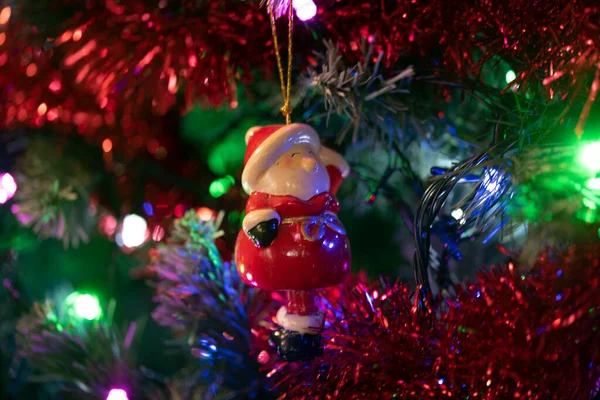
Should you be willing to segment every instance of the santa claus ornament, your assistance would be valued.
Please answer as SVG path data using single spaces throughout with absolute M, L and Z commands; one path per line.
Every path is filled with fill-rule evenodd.
M 335 195 L 342 181 L 349 173 L 349 166 L 341 155 L 322 145 L 316 132 L 308 125 L 295 123 L 252 128 L 246 136 L 245 166 L 242 177 L 243 188 L 249 194 L 243 226 L 236 243 L 236 261 L 239 274 L 247 284 L 267 290 L 287 292 L 287 304 L 278 311 L 276 318 L 280 328 L 271 334 L 271 341 L 283 360 L 291 361 L 310 359 L 321 352 L 321 334 L 325 318 L 317 309 L 315 290 L 341 283 L 350 269 L 350 248 L 345 229 L 337 217 L 339 205 Z

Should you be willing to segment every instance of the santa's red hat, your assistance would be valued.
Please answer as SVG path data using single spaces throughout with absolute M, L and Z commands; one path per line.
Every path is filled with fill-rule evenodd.
M 294 146 L 300 144 L 307 144 L 313 148 L 314 153 L 319 155 L 322 162 L 327 166 L 331 165 L 336 167 L 344 177 L 349 173 L 349 167 L 345 160 L 339 154 L 321 146 L 318 135 L 313 128 L 305 124 L 294 123 L 289 125 L 271 125 L 263 127 L 253 127 L 247 132 L 245 140 L 247 145 L 244 162 L 244 170 L 242 176 L 242 184 L 245 191 L 250 194 L 259 178 L 282 154 Z

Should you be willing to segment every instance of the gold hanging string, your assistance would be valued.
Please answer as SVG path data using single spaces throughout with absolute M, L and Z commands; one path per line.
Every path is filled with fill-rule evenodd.
M 292 109 L 290 105 L 291 95 L 292 54 L 293 19 L 293 8 L 292 4 L 293 0 L 289 0 L 288 17 L 288 54 L 287 77 L 287 84 L 284 78 L 284 72 L 278 43 L 273 5 L 273 0 L 269 0 L 268 4 L 274 47 L 279 73 L 284 104 L 281 108 L 282 113 L 286 119 L 286 124 L 290 124 Z

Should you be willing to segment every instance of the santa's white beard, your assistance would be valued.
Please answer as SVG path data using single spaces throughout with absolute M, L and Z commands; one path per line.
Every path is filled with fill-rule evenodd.
M 330 180 L 326 168 L 318 162 L 313 171 L 309 172 L 302 168 L 291 168 L 281 167 L 275 164 L 268 168 L 266 172 L 261 176 L 258 183 L 253 189 L 255 191 L 274 195 L 287 196 L 293 196 L 304 200 L 308 200 L 318 194 L 329 191 L 330 187 Z

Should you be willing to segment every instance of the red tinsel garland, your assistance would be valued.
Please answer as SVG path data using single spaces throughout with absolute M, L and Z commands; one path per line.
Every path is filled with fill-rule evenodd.
M 478 74 L 485 63 L 501 58 L 511 63 L 518 77 L 507 87 L 521 90 L 539 98 L 559 99 L 573 101 L 582 89 L 587 97 L 575 133 L 581 135 L 591 107 L 597 95 L 600 73 L 597 68 L 600 57 L 600 9 L 595 3 L 584 0 L 533 1 L 525 0 L 449 0 L 435 1 L 405 0 L 365 2 L 358 0 L 339 2 L 335 0 L 321 0 L 318 20 L 325 28 L 327 38 L 338 42 L 344 53 L 360 59 L 360 41 L 365 38 L 374 44 L 376 51 L 385 53 L 384 62 L 387 66 L 393 66 L 407 56 L 416 56 L 428 58 L 432 67 L 440 68 L 463 75 Z
M 476 281 L 460 290 L 456 300 L 448 300 L 433 314 L 425 315 L 414 305 L 412 292 L 405 286 L 387 283 L 370 287 L 360 281 L 346 286 L 340 294 L 330 290 L 324 297 L 325 309 L 328 313 L 330 325 L 326 331 L 328 339 L 324 355 L 306 365 L 281 363 L 271 367 L 268 375 L 276 381 L 275 387 L 286 394 L 285 398 L 312 399 L 468 398 L 504 399 L 509 398 L 540 399 L 587 399 L 594 390 L 599 377 L 600 345 L 599 317 L 600 295 L 600 244 L 576 247 L 559 259 L 543 260 L 529 276 L 519 274 L 512 263 L 507 267 L 480 274 Z
M 308 26 L 321 28 L 323 37 L 339 43 L 342 52 L 351 58 L 361 58 L 360 43 L 365 39 L 374 44 L 376 52 L 384 52 L 384 65 L 395 68 L 402 57 L 426 57 L 431 65 L 462 74 L 475 74 L 485 62 L 500 57 L 513 63 L 518 76 L 511 86 L 549 97 L 574 96 L 573 89 L 595 71 L 599 55 L 598 24 L 599 9 L 582 0 L 537 1 L 519 0 L 501 1 L 457 0 L 429 1 L 405 0 L 377 2 L 322 0 L 317 2 L 319 14 Z M 235 81 L 249 78 L 250 69 L 265 67 L 265 60 L 271 54 L 269 30 L 266 12 L 247 2 L 206 2 L 199 6 L 197 2 L 180 0 L 176 5 L 178 12 L 148 7 L 140 2 L 125 7 L 106 0 L 106 11 L 96 11 L 71 23 L 73 27 L 56 40 L 68 47 L 64 65 L 77 68 L 79 82 L 95 95 L 101 104 L 109 97 L 121 102 L 149 96 L 158 110 L 163 111 L 174 104 L 177 89 L 185 84 L 186 107 L 200 99 L 219 105 L 225 97 L 235 106 Z M 591 88 L 578 129 L 581 130 L 596 94 L 597 81 Z M 301 43 L 307 39 L 308 32 L 296 33 L 296 42 Z M 302 58 L 310 57 L 311 48 L 301 45 Z
M 118 5 L 113 1 L 106 1 L 106 9 L 100 12 L 95 9 L 68 23 L 74 28 L 66 30 L 56 41 L 67 52 L 62 63 L 64 67 L 76 69 L 78 82 L 90 92 L 94 93 L 99 104 L 103 105 L 112 100 L 120 104 L 130 102 L 142 102 L 146 99 L 151 99 L 153 108 L 162 114 L 175 104 L 178 91 L 183 90 L 186 110 L 197 101 L 219 106 L 225 99 L 233 109 L 237 106 L 236 85 L 238 81 L 250 80 L 250 70 L 265 67 L 264 60 L 270 52 L 270 29 L 265 13 L 252 3 L 224 4 L 217 2 L 177 1 L 175 6 L 167 7 L 167 2 L 159 3 L 158 8 L 149 7 L 141 1 L 127 2 L 127 5 Z
M 2 88 L 0 106 L 0 126 L 10 129 L 25 126 L 37 128 L 50 124 L 59 131 L 68 132 L 75 130 L 83 136 L 99 144 L 108 139 L 111 145 L 104 145 L 105 150 L 118 149 L 128 156 L 147 150 L 154 154 L 155 150 L 167 145 L 168 140 L 164 136 L 159 117 L 152 115 L 148 109 L 135 104 L 117 104 L 112 102 L 101 108 L 97 105 L 94 97 L 77 85 L 77 78 L 67 71 L 63 71 L 54 66 L 53 51 L 39 44 L 39 36 L 34 28 L 10 22 L 0 34 L 0 88 Z
M 296 61 L 310 58 L 314 34 L 338 43 L 342 52 L 350 59 L 361 58 L 360 46 L 363 39 L 374 44 L 375 53 L 384 52 L 383 65 L 395 69 L 402 60 L 410 61 L 419 56 L 419 65 L 462 75 L 477 75 L 483 64 L 499 57 L 511 63 L 517 77 L 510 85 L 540 99 L 567 99 L 571 103 L 579 95 L 587 96 L 587 101 L 583 99 L 577 134 L 581 133 L 596 96 L 599 82 L 597 68 L 600 52 L 599 25 L 600 8 L 584 0 L 532 1 L 526 0 L 493 0 L 441 1 L 399 0 L 378 2 L 318 0 L 318 16 L 306 23 L 309 29 L 296 31 Z M 272 69 L 274 64 L 269 26 L 265 10 L 260 10 L 256 3 L 182 0 L 147 3 L 140 0 L 121 5 L 112 0 L 104 0 L 68 21 L 68 28 L 54 40 L 59 50 L 53 57 L 73 73 L 65 87 L 73 85 L 86 95 L 76 96 L 76 108 L 86 108 L 83 96 L 92 97 L 102 110 L 152 107 L 161 114 L 175 104 L 177 93 L 183 93 L 185 108 L 197 101 L 207 104 L 221 104 L 225 99 L 232 107 L 236 106 L 236 82 L 251 80 L 252 69 Z M 46 89 L 40 83 L 30 81 L 26 94 Z M 10 80 L 20 77 L 2 66 L 2 74 Z M 27 51 L 28 42 L 21 42 L 18 51 Z M 40 70 L 38 74 L 55 74 L 54 70 Z

